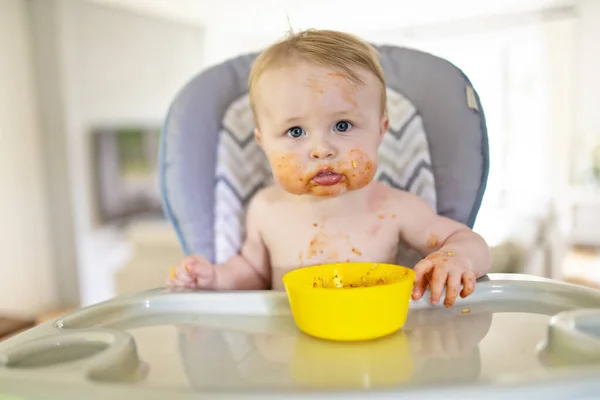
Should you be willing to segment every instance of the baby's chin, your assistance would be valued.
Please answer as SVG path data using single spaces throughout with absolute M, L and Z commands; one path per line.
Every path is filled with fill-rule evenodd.
M 297 186 L 293 187 L 280 183 L 278 184 L 286 193 L 294 195 L 308 198 L 312 197 L 321 199 L 336 198 L 348 193 L 356 191 L 365 188 L 372 181 L 366 182 L 362 182 L 358 185 L 354 185 L 347 180 L 343 180 L 335 185 L 327 185 L 309 184 L 303 187 Z

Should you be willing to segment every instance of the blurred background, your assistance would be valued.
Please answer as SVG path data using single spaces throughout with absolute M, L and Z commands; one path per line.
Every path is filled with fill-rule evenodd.
M 488 187 L 475 229 L 494 247 L 494 272 L 524 273 L 600 286 L 600 45 L 600 0 L 504 0 L 496 3 L 473 0 L 371 0 L 367 2 L 301 0 L 0 0 L 0 280 L 0 315 L 33 318 L 99 302 L 119 294 L 162 286 L 170 268 L 182 256 L 174 233 L 162 216 L 156 176 L 157 141 L 162 121 L 176 92 L 197 73 L 228 58 L 260 49 L 283 36 L 288 29 L 324 28 L 350 31 L 373 43 L 415 47 L 450 60 L 469 76 L 480 95 L 487 118 L 492 162 Z

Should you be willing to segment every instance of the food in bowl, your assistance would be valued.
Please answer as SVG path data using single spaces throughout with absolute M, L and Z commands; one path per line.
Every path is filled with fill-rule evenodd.
M 379 267 L 379 263 L 372 263 L 370 270 L 366 271 L 364 275 L 353 279 L 351 278 L 347 280 L 343 279 L 339 273 L 335 272 L 331 278 L 321 276 L 314 278 L 313 288 L 341 288 L 345 289 L 369 287 L 389 284 L 387 283 L 395 281 L 399 274 L 400 273 L 394 271 L 390 277 L 382 276 L 376 276 L 371 274 L 371 271 L 375 271 Z M 401 275 L 403 278 L 407 272 L 402 270 Z

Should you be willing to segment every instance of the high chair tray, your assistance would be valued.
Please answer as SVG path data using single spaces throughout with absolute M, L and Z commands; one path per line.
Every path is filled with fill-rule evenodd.
M 491 275 L 479 281 L 473 296 L 459 300 L 452 309 L 429 305 L 428 297 L 412 303 L 406 326 L 394 335 L 370 342 L 338 343 L 318 340 L 299 332 L 293 321 L 285 292 L 194 292 L 172 293 L 162 289 L 121 297 L 80 310 L 46 323 L 0 343 L 0 394 L 16 396 L 20 399 L 173 399 L 320 398 L 324 399 L 361 397 L 405 399 L 461 398 L 512 399 L 576 399 L 593 398 L 600 390 L 600 291 L 549 280 L 520 275 Z

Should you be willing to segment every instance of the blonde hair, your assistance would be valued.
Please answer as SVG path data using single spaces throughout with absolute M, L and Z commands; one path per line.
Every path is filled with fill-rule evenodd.
M 362 69 L 372 73 L 377 77 L 381 85 L 381 102 L 383 114 L 385 113 L 387 100 L 385 78 L 379 61 L 377 52 L 372 46 L 355 36 L 347 33 L 328 30 L 308 30 L 297 33 L 291 33 L 287 38 L 272 45 L 263 51 L 255 60 L 250 71 L 248 82 L 249 95 L 252 108 L 256 118 L 254 103 L 254 92 L 257 81 L 268 68 L 279 66 L 294 59 L 299 59 L 323 67 L 331 68 L 344 73 L 353 82 L 357 84 L 364 84 L 356 73 L 356 69 Z

